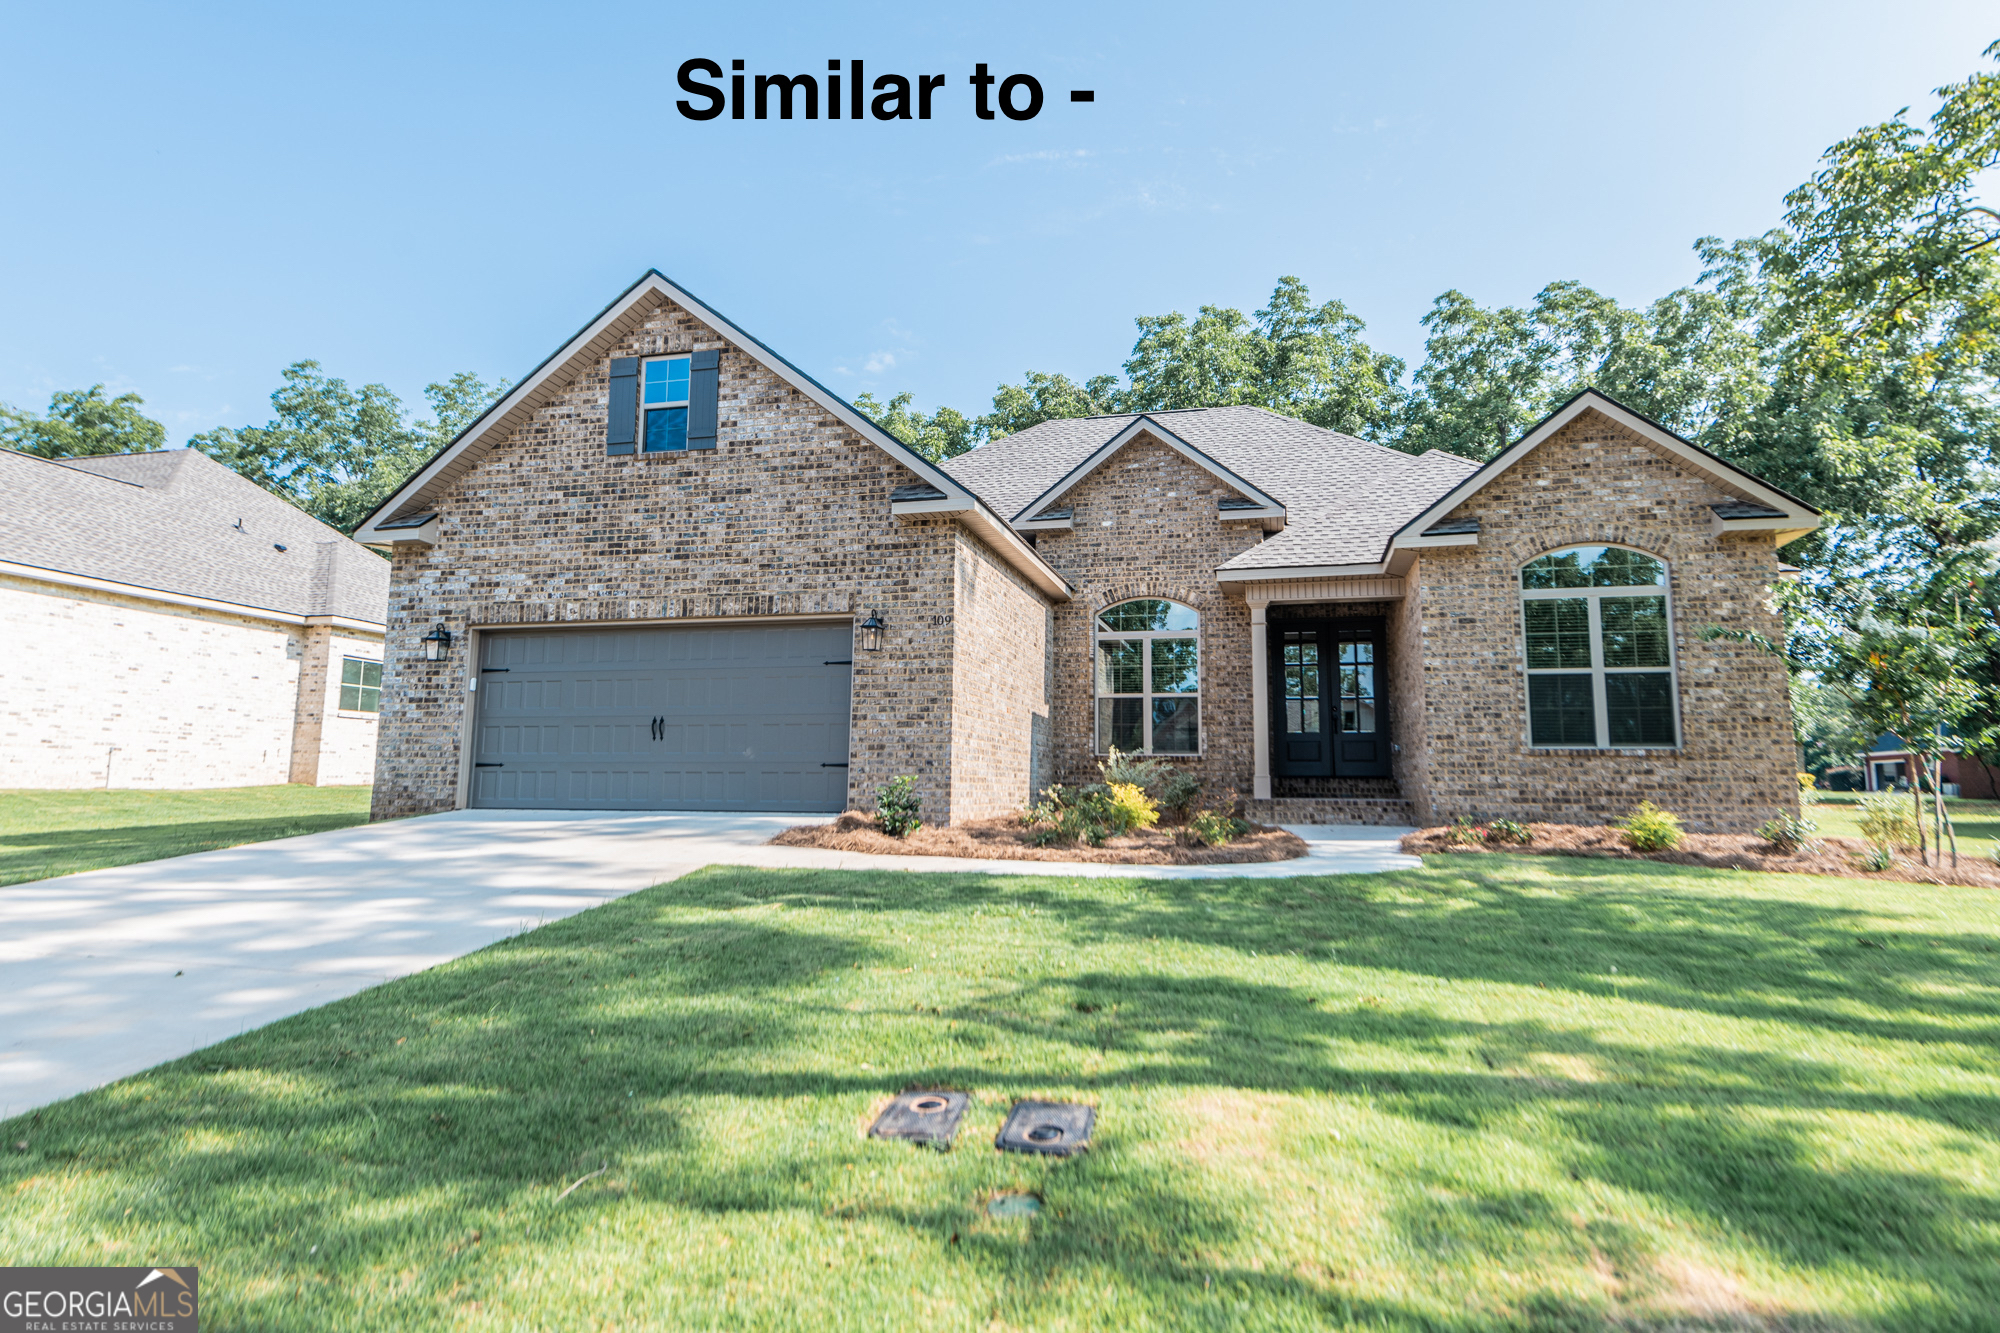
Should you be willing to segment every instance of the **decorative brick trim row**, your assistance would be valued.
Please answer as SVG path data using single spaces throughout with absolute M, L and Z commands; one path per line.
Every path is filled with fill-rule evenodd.
M 842 592 L 800 592 L 760 595 L 749 594 L 657 599 L 643 598 L 566 601 L 500 601 L 477 603 L 472 607 L 470 623 L 482 626 L 523 625 L 615 621 L 736 618 L 806 615 L 849 615 L 855 613 L 852 593 Z
M 1188 586 L 1161 579 L 1147 579 L 1120 584 L 1095 592 L 1090 599 L 1092 612 L 1100 611 L 1118 603 L 1139 598 L 1161 598 L 1196 607 L 1203 605 L 1207 599 L 1202 593 Z

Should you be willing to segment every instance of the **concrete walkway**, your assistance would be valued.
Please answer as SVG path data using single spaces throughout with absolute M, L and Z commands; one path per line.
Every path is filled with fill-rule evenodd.
M 465 811 L 328 832 L 0 888 L 0 1117 L 7 1117 L 145 1069 L 251 1028 L 468 953 L 507 936 L 709 865 L 1163 878 L 1278 877 L 1403 869 L 1421 863 L 1396 851 L 1401 828 L 1295 827 L 1313 851 L 1300 860 L 1237 866 L 1168 867 L 887 856 L 762 845 L 782 828 L 825 816 Z

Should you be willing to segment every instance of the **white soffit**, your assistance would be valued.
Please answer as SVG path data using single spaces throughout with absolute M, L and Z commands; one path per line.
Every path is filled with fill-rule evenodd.
M 1717 525 L 1718 531 L 1770 530 L 1776 532 L 1779 546 L 1815 530 L 1820 524 L 1819 511 L 1747 473 L 1592 389 L 1586 389 L 1556 410 L 1514 444 L 1479 469 L 1404 526 L 1391 538 L 1390 551 L 1429 546 L 1474 544 L 1423 538 L 1422 534 L 1586 411 L 1595 411 L 1655 445 L 1713 484 L 1741 493 L 1782 512 L 1782 520 L 1728 520 Z
M 1245 518 L 1282 517 L 1286 512 L 1283 504 L 1145 415 L 1140 415 L 1119 431 L 1051 487 L 1019 510 L 1012 518 L 1017 526 L 1025 525 L 1028 516 L 1039 514 L 1139 435 L 1149 435 L 1236 490 L 1247 498 L 1257 501 L 1262 508 L 1257 511 L 1241 511 L 1240 516 Z M 1239 516 L 1233 512 L 1224 517 Z

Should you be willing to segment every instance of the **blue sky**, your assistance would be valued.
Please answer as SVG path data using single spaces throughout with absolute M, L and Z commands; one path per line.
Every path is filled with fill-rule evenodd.
M 264 421 L 281 367 L 307 356 L 353 382 L 382 381 L 415 404 L 425 383 L 461 369 L 518 377 L 646 268 L 656 266 L 841 392 L 915 390 L 919 406 L 983 410 L 997 383 L 1030 369 L 1114 372 L 1130 350 L 1133 316 L 1214 303 L 1255 310 L 1285 272 L 1364 317 L 1375 345 L 1415 361 L 1430 299 L 1454 286 L 1484 303 L 1525 301 L 1548 280 L 1574 277 L 1634 304 L 1693 279 L 1692 239 L 1760 232 L 1829 142 L 1970 73 L 2000 28 L 1989 3 L 1435 6 L 1166 4 L 559 6 L 10 6 L 0 128 L 8 200 L 0 221 L 0 401 L 41 409 L 52 390 L 101 382 L 142 393 L 175 442 L 208 427 Z M 931 122 L 685 120 L 674 72 L 690 56 L 745 60 L 750 73 L 824 73 L 828 58 L 865 59 L 869 72 L 948 75 Z M 1033 121 L 976 120 L 967 78 L 978 62 L 1041 80 L 1048 104 Z

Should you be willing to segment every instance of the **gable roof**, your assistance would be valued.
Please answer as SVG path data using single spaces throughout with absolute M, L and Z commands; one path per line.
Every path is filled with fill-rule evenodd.
M 656 298 L 671 301 L 835 417 L 838 421 L 956 503 L 959 516 L 1021 572 L 1052 595 L 1066 599 L 1069 586 L 969 490 L 798 367 L 654 269 L 650 269 L 407 479 L 355 531 L 357 541 L 392 545 L 393 523 L 433 509 L 438 495 L 558 394 L 587 366 L 594 363 L 642 325 Z
M 1721 488 L 1739 493 L 1746 500 L 1712 505 L 1715 531 L 1773 531 L 1779 547 L 1818 528 L 1821 515 L 1817 509 L 1690 442 L 1661 424 L 1625 406 L 1594 388 L 1583 389 L 1528 430 L 1517 442 L 1480 467 L 1407 522 L 1397 533 L 1391 545 L 1401 545 L 1422 534 L 1586 411 L 1595 411 L 1634 433 Z
M 1389 537 L 1409 518 L 1477 467 L 1472 461 L 1439 451 L 1414 456 L 1257 407 L 1232 406 L 1047 421 L 944 462 L 943 469 L 984 497 L 1016 524 L 1028 521 L 1134 437 L 1147 434 L 1184 454 L 1242 493 L 1280 505 L 1287 527 L 1225 563 L 1224 571 L 1270 571 L 1380 563 Z
M 268 613 L 290 620 L 327 615 L 380 628 L 385 623 L 390 573 L 388 561 L 196 450 L 182 449 L 54 460 L 0 449 L 0 561 L 24 574 L 38 571 L 113 584 Z

